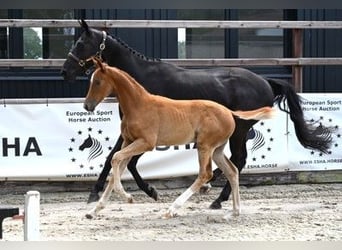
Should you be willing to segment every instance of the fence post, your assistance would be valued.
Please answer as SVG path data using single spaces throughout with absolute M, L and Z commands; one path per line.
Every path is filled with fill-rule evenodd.
M 303 30 L 301 29 L 293 29 L 293 41 L 292 39 L 293 45 L 293 56 L 294 58 L 298 58 L 302 57 L 303 53 Z M 300 65 L 293 65 L 292 68 L 292 76 L 293 82 L 296 92 L 302 92 L 303 90 L 303 75 L 302 77 L 303 67 Z
M 39 220 L 40 214 L 40 193 L 37 191 L 28 191 L 25 196 L 25 207 L 24 212 L 25 210 L 24 223 L 24 240 L 27 241 L 35 241 L 40 239 L 40 224 Z

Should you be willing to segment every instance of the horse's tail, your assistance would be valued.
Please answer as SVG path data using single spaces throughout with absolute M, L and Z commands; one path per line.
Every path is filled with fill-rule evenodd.
M 290 118 L 294 124 L 295 131 L 297 138 L 302 145 L 304 147 L 309 149 L 318 150 L 324 153 L 329 153 L 329 149 L 331 146 L 332 140 L 332 136 L 333 128 L 324 126 L 320 123 L 318 126 L 314 126 L 314 122 L 305 121 L 301 104 L 302 101 L 300 96 L 296 93 L 292 85 L 287 82 L 283 80 L 266 78 L 273 90 L 275 97 L 274 102 L 278 105 L 279 109 L 289 114 Z M 286 108 L 285 101 L 287 101 L 289 112 Z
M 232 111 L 232 114 L 235 116 L 245 120 L 260 120 L 269 119 L 273 117 L 275 113 L 275 109 L 270 107 L 263 107 L 258 109 L 246 111 Z

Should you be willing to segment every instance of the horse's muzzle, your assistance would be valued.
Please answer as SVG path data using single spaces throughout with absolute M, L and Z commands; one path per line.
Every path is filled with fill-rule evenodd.
M 65 69 L 62 69 L 60 72 L 60 74 L 63 78 L 65 81 L 73 82 L 77 79 L 76 78 L 74 75 L 67 73 L 69 72 Z

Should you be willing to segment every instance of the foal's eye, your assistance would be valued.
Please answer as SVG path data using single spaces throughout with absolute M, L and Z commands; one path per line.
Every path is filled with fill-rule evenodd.
M 99 86 L 101 82 L 100 81 L 96 79 L 95 81 L 94 79 L 94 84 L 97 86 Z

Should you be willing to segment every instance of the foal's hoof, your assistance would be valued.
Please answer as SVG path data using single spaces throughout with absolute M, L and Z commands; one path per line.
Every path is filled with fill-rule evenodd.
M 84 216 L 88 219 L 93 219 L 94 218 L 93 215 L 92 215 L 88 213 Z
M 238 211 L 233 211 L 233 212 L 224 216 L 223 219 L 228 222 L 231 220 L 235 218 L 238 218 L 240 214 L 240 210 L 236 210 Z
M 134 203 L 133 196 L 131 196 L 127 198 L 127 203 Z
M 241 209 L 240 208 L 234 209 L 236 210 L 233 209 L 232 215 L 235 217 L 239 216 L 241 213 Z
M 153 186 L 149 186 L 149 196 L 155 200 L 156 202 L 159 198 L 158 193 L 155 187 Z
M 176 213 L 169 211 L 168 212 L 164 214 L 163 218 L 166 219 L 170 219 L 175 217 L 178 215 Z
M 219 201 L 215 201 L 208 207 L 211 209 L 221 209 L 222 207 L 221 203 Z
M 199 192 L 202 194 L 208 194 L 212 187 L 210 183 L 209 183 L 202 185 L 200 188 Z
M 99 194 L 96 192 L 91 192 L 88 198 L 87 204 L 88 202 L 88 204 L 94 202 L 98 201 L 100 198 Z

